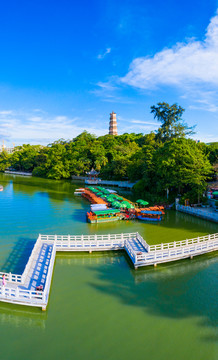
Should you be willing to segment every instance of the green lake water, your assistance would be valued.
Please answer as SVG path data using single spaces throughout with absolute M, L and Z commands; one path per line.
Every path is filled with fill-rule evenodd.
M 28 307 L 8 305 L 0 302 L 0 360 L 67 359 L 84 360 L 117 360 L 121 359 L 154 360 L 218 360 L 218 258 L 217 253 L 197 257 L 192 260 L 185 260 L 152 268 L 134 270 L 124 252 L 115 253 L 81 254 L 58 254 L 56 259 L 49 302 L 46 312 Z M 4 187 L 4 191 L 0 193 L 0 270 L 22 273 L 38 234 L 94 234 L 130 232 L 138 231 L 149 244 L 175 241 L 218 232 L 217 224 L 173 211 L 168 211 L 163 222 L 159 224 L 150 224 L 134 221 L 99 224 L 86 224 L 86 212 L 89 208 L 89 203 L 84 199 L 73 195 L 76 185 L 66 181 L 51 181 L 43 179 L 7 176 L 0 173 L 0 182 Z

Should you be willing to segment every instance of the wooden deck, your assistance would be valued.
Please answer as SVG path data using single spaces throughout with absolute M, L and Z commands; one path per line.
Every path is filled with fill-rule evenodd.
M 56 251 L 77 252 L 83 252 L 121 250 L 125 250 L 135 268 L 147 266 L 151 265 L 156 266 L 157 264 L 179 260 L 218 250 L 218 233 L 196 238 L 180 241 L 149 246 L 144 239 L 137 233 L 124 233 L 122 234 L 94 235 L 82 235 L 78 236 L 64 235 L 39 235 L 22 275 L 8 273 L 4 273 L 6 277 L 6 285 L 3 287 L 1 279 L 0 292 L 0 301 L 24 305 L 41 307 L 45 311 L 48 302 Z M 36 286 L 43 286 L 43 291 L 36 291 Z M 0 280 L 4 274 L 0 272 Z

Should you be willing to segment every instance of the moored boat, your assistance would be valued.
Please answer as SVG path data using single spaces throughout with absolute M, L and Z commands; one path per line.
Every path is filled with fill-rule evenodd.
M 160 210 L 159 211 L 149 210 L 141 210 L 143 211 L 139 211 L 141 212 L 137 214 L 137 218 L 140 220 L 145 221 L 157 222 L 162 220 L 163 218 L 164 212 Z
M 91 223 L 97 223 L 108 222 L 117 221 L 121 219 L 121 215 L 120 210 L 112 209 L 107 209 L 105 210 L 93 210 L 89 212 L 87 212 L 87 221 Z
M 85 189 L 83 188 L 78 188 L 80 189 L 76 189 L 74 193 L 74 195 L 80 195 L 80 196 L 84 193 Z

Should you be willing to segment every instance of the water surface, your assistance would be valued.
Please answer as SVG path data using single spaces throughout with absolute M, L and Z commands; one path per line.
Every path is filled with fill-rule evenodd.
M 209 254 L 189 260 L 181 261 L 152 268 L 133 270 L 124 252 L 84 254 L 57 254 L 49 303 L 46 313 L 36 309 L 0 303 L 0 331 L 1 359 L 73 359 L 103 359 L 107 360 L 128 359 L 182 359 L 216 360 L 218 356 L 217 348 L 218 290 L 218 254 Z M 181 240 L 218 231 L 217 224 L 172 211 L 167 212 L 165 219 L 161 224 L 147 224 L 135 221 L 100 224 L 86 224 L 85 214 L 90 204 L 84 199 L 74 197 L 73 192 L 77 186 L 67 181 L 52 181 L 41 179 L 0 175 L 0 182 L 4 187 L 4 191 L 0 193 L 0 213 L 1 217 L 0 236 L 0 268 L 9 271 L 21 273 L 39 233 L 48 234 L 94 234 L 130 232 L 138 231 L 149 244 Z

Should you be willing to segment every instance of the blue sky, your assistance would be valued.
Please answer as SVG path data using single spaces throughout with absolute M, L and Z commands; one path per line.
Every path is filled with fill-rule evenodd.
M 208 142 L 218 140 L 218 0 L 197 0 L 178 2 L 174 0 L 143 0 L 113 0 L 77 1 L 73 0 L 49 1 L 8 0 L 0 3 L 0 50 L 0 144 L 3 139 L 6 145 L 27 143 L 36 144 L 47 144 L 60 138 L 71 139 L 84 130 L 100 135 L 108 132 L 109 113 L 113 110 L 117 113 L 119 134 L 126 132 L 146 133 L 156 130 L 158 125 L 150 111 L 150 106 L 164 101 L 170 104 L 177 103 L 186 109 L 183 118 L 189 126 L 196 125 L 196 134 L 192 137 Z

